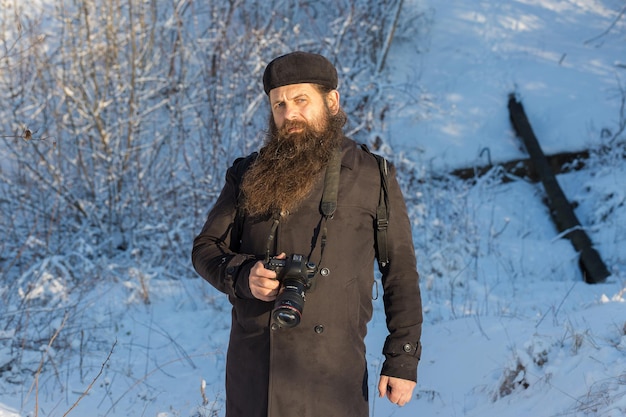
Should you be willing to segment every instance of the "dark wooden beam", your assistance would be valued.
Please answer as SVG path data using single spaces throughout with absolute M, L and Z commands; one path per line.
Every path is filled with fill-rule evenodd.
M 592 243 L 576 216 L 572 207 L 561 188 L 549 163 L 541 148 L 523 108 L 522 104 L 518 102 L 514 94 L 510 94 L 508 105 L 511 122 L 518 136 L 522 139 L 526 149 L 530 156 L 530 170 L 541 180 L 547 195 L 547 202 L 553 220 L 559 232 L 569 239 L 580 256 L 579 261 L 585 281 L 589 283 L 603 283 L 610 274 L 600 256 L 594 248 Z
M 507 173 L 516 177 L 526 178 L 533 182 L 539 182 L 540 178 L 533 169 L 532 163 L 529 158 L 523 158 L 504 162 L 496 164 L 491 164 L 467 168 L 460 168 L 452 171 L 451 174 L 462 179 L 469 180 L 483 176 L 496 166 L 500 167 Z M 565 152 L 552 155 L 546 155 L 546 159 L 554 174 L 560 174 L 575 170 L 583 169 L 585 166 L 585 162 L 589 157 L 589 150 L 584 150 L 577 152 Z M 507 178 L 503 178 L 503 182 L 507 182 Z

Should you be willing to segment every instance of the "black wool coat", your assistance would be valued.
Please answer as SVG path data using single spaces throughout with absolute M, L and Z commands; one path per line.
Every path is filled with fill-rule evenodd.
M 234 253 L 230 233 L 235 218 L 239 180 L 235 174 L 238 161 L 227 171 L 225 184 L 201 232 L 194 240 L 192 259 L 196 271 L 216 288 L 227 295 L 232 305 L 232 324 L 228 349 L 226 376 L 226 417 L 279 417 L 290 416 L 311 417 L 368 417 L 367 365 L 364 338 L 373 312 L 372 299 L 376 251 L 374 225 L 381 183 L 377 160 L 350 139 L 344 137 L 337 209 L 333 217 L 325 222 L 327 239 L 321 258 L 320 229 L 325 226 L 319 209 L 325 179 L 323 174 L 308 198 L 295 211 L 280 219 L 271 255 L 286 253 L 311 254 L 310 261 L 319 264 L 313 288 L 307 292 L 301 322 L 297 327 L 273 329 L 270 322 L 274 303 L 254 299 L 248 285 L 249 270 L 257 260 L 263 259 L 272 224 L 271 219 L 246 218 L 242 227 L 240 248 Z M 392 165 L 389 177 L 389 227 L 387 232 L 389 263 L 382 276 L 383 298 L 389 334 L 385 342 L 382 374 L 416 381 L 421 348 L 422 309 L 411 229 L 404 200 Z

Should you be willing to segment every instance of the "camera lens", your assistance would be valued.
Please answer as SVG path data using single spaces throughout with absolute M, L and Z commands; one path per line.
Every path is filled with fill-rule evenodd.
M 273 320 L 282 327 L 290 328 L 297 326 L 300 322 L 301 317 L 304 304 L 304 297 L 305 285 L 301 280 L 295 279 L 287 279 L 284 283 L 284 288 L 283 290 L 276 299 L 274 309 L 272 313 Z
M 298 325 L 300 321 L 300 315 L 297 310 L 293 310 L 289 308 L 284 307 L 279 309 L 274 310 L 273 315 L 274 321 L 282 327 L 290 328 Z

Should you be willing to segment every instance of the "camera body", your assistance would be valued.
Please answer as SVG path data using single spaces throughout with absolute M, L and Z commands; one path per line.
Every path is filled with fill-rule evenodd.
M 285 259 L 277 259 L 273 257 L 265 264 L 265 268 L 277 272 L 277 278 L 281 281 L 282 289 L 275 301 L 274 307 L 272 311 L 272 321 L 280 327 L 292 328 L 299 324 L 304 306 L 306 291 L 311 288 L 312 281 L 317 269 L 314 263 L 307 262 L 305 256 L 298 254 L 293 254 Z

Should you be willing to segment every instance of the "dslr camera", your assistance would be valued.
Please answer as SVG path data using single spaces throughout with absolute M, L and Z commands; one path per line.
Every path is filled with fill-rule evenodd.
M 312 281 L 317 269 L 314 263 L 307 262 L 305 256 L 298 254 L 293 254 L 285 259 L 270 258 L 265 264 L 265 268 L 277 272 L 277 279 L 281 280 L 282 289 L 275 301 L 274 307 L 272 311 L 272 319 L 274 323 L 281 327 L 291 328 L 297 326 L 300 322 L 304 305 L 306 291 L 311 288 Z

